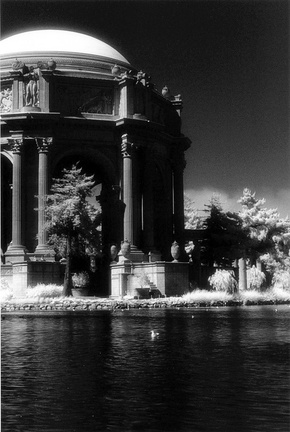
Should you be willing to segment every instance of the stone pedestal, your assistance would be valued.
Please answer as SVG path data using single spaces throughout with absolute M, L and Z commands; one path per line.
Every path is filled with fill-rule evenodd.
M 64 271 L 63 267 L 59 262 L 37 261 L 26 261 L 1 266 L 1 272 L 3 268 L 3 278 L 7 279 L 8 283 L 13 290 L 13 297 L 17 298 L 26 297 L 26 290 L 28 286 L 33 287 L 39 284 L 53 284 L 60 285 L 63 283 Z
M 128 260 L 121 263 L 111 264 L 110 268 L 111 272 L 110 296 L 110 297 L 115 298 L 126 296 L 127 292 L 128 277 L 131 273 L 132 263 Z
M 189 291 L 189 263 L 157 261 L 159 262 L 135 263 L 111 264 L 111 297 L 122 297 L 125 295 L 129 295 L 135 297 L 139 297 L 143 289 L 153 291 L 155 292 L 155 297 L 174 296 L 181 296 Z M 147 281 L 143 288 L 138 280 L 140 275 L 146 275 Z

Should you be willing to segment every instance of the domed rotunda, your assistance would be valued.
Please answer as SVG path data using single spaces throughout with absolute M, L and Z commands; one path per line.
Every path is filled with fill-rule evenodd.
M 11 36 L 0 42 L 1 68 L 1 173 L 2 177 L 1 242 L 4 277 L 16 283 L 21 288 L 43 282 L 59 282 L 62 266 L 47 243 L 44 212 L 41 204 L 49 191 L 53 178 L 60 177 L 62 170 L 78 162 L 87 175 L 93 174 L 97 185 L 95 195 L 102 211 L 102 249 L 95 259 L 98 272 L 98 281 L 92 289 L 91 295 L 110 294 L 115 297 L 129 293 L 136 295 L 133 275 L 145 271 L 153 288 L 166 295 L 177 290 L 176 275 L 186 277 L 186 262 L 171 262 L 170 248 L 174 239 L 182 246 L 184 241 L 183 188 L 184 152 L 190 147 L 190 140 L 182 135 L 180 117 L 182 106 L 180 95 L 172 96 L 168 90 L 159 93 L 146 72 L 135 69 L 124 56 L 108 44 L 88 35 L 64 30 L 35 30 Z M 119 262 L 110 262 L 110 249 L 113 244 L 119 249 L 125 239 L 131 244 L 130 255 L 126 260 L 120 253 Z

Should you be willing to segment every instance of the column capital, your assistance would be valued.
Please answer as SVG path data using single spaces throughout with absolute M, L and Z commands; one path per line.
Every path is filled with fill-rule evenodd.
M 24 141 L 23 137 L 11 137 L 13 138 L 8 138 L 8 142 L 11 147 L 13 153 L 16 154 L 20 154 L 24 143 Z
M 41 153 L 47 153 L 50 145 L 53 143 L 53 138 L 51 137 L 36 137 L 35 140 L 37 147 L 38 152 Z
M 123 158 L 128 157 L 132 157 L 132 153 L 133 151 L 136 147 L 137 146 L 133 143 L 131 141 L 128 134 L 123 134 L 122 137 L 121 150 Z

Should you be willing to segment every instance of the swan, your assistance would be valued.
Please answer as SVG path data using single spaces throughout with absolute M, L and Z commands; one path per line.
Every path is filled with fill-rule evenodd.
M 151 330 L 151 338 L 154 338 L 160 334 L 158 333 L 153 330 Z

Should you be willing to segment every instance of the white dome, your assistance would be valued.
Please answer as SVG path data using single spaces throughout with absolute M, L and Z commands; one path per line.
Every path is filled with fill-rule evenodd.
M 94 56 L 107 58 L 129 64 L 129 62 L 116 50 L 109 45 L 97 39 L 87 35 L 70 31 L 58 30 L 36 30 L 22 33 L 9 37 L 0 41 L 0 55 L 5 56 L 13 54 L 40 52 L 45 53 L 50 53 L 55 52 L 62 53 L 66 52 L 84 54 L 88 54 Z

